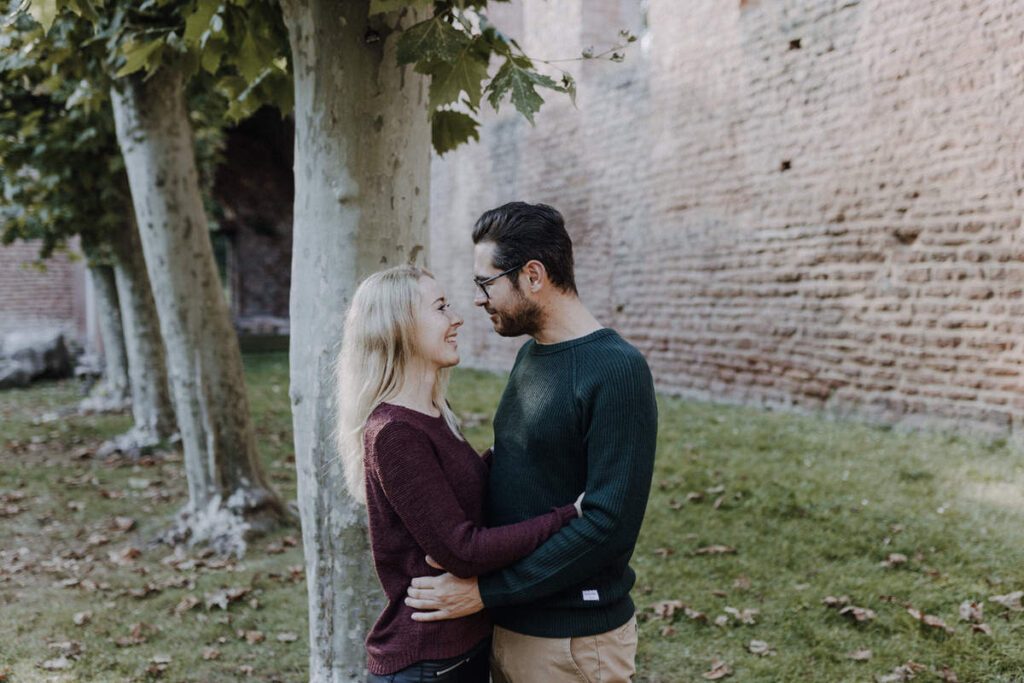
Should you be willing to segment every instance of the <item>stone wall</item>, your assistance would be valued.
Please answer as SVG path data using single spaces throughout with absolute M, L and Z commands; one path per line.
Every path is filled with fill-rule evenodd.
M 533 129 L 509 108 L 487 115 L 480 142 L 436 160 L 432 181 L 432 260 L 467 319 L 462 346 L 466 364 L 505 370 L 522 340 L 498 339 L 471 303 L 471 223 L 481 211 L 512 199 L 549 203 L 563 211 L 576 245 L 581 295 L 604 323 L 614 327 L 646 353 L 660 390 L 693 398 L 834 413 L 911 426 L 962 427 L 999 434 L 1024 431 L 1024 236 L 1020 227 L 1024 198 L 1024 8 L 1013 2 L 962 3 L 958 0 L 652 0 L 643 4 L 622 0 L 525 0 L 494 12 L 495 21 L 523 34 L 525 50 L 540 58 L 568 57 L 622 27 L 647 27 L 624 64 L 568 64 L 581 81 L 577 109 L 553 92 Z
M 65 253 L 57 253 L 45 262 L 46 267 L 44 271 L 34 266 L 39 250 L 39 243 L 18 241 L 8 245 L 0 245 L 0 337 L 10 332 L 43 329 L 58 328 L 66 331 L 81 342 L 85 342 L 86 326 L 86 283 L 83 261 L 72 262 Z

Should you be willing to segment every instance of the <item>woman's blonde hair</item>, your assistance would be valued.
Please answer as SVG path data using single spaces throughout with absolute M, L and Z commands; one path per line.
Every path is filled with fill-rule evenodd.
M 416 354 L 416 310 L 420 302 L 420 278 L 433 276 L 429 271 L 412 265 L 402 265 L 380 271 L 368 277 L 357 288 L 345 317 L 342 341 L 335 368 L 337 415 L 336 441 L 349 493 L 357 502 L 366 503 L 363 435 L 366 421 L 378 405 L 395 397 L 404 385 L 409 367 Z M 450 368 L 438 369 L 431 400 L 441 412 L 448 426 L 457 437 L 462 438 L 455 416 L 446 400 Z

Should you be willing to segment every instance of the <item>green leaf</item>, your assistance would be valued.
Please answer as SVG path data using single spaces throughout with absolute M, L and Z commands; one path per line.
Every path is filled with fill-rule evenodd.
M 212 18 L 220 8 L 220 3 L 210 0 L 200 0 L 197 5 L 196 10 L 186 18 L 184 36 L 184 42 L 190 46 L 196 46 L 200 45 L 203 34 L 210 28 L 210 23 Z
M 236 60 L 236 65 L 240 73 L 248 83 L 254 82 L 267 67 L 272 65 L 265 59 L 260 48 L 251 32 L 247 32 L 241 43 Z
M 55 20 L 58 9 L 57 4 L 57 0 L 31 0 L 28 10 L 33 19 L 42 26 L 44 33 L 48 32 Z
M 480 140 L 478 131 L 479 123 L 469 115 L 459 112 L 447 110 L 441 110 L 433 112 L 432 119 L 432 139 L 434 147 L 438 154 L 442 155 L 471 139 Z
M 473 41 L 464 48 L 454 62 L 434 62 L 425 69 L 416 68 L 430 74 L 429 105 L 432 110 L 446 104 L 458 101 L 461 92 L 465 92 L 470 104 L 474 109 L 479 107 L 483 88 L 483 83 L 487 78 L 488 63 L 487 52 L 481 51 L 477 42 Z
M 455 28 L 441 17 L 436 17 L 416 24 L 404 31 L 397 44 L 397 55 L 399 66 L 417 62 L 454 62 L 470 40 L 469 36 Z
M 410 7 L 426 9 L 433 5 L 433 0 L 370 0 L 369 16 L 399 10 L 406 7 Z
M 523 66 L 523 60 L 507 59 L 487 88 L 489 94 L 488 101 L 497 110 L 504 95 L 509 92 L 512 103 L 521 114 L 532 124 L 534 123 L 533 115 L 539 110 L 544 101 L 536 90 L 536 85 L 565 93 L 567 88 L 558 84 L 551 78 Z
M 224 46 L 223 41 L 209 41 L 202 52 L 201 59 L 202 68 L 210 74 L 216 73 L 219 67 L 224 54 Z
M 150 57 L 165 43 L 161 38 L 150 42 L 140 43 L 133 41 L 125 44 L 123 51 L 127 61 L 115 75 L 115 78 L 120 78 L 138 71 L 150 65 Z

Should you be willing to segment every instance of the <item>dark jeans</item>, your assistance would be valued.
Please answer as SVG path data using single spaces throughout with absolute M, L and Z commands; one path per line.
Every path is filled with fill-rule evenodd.
M 488 683 L 490 671 L 489 660 L 491 639 L 487 638 L 462 655 L 442 660 L 426 660 L 418 662 L 395 673 L 383 675 L 369 674 L 368 683 L 425 683 L 429 682 L 446 683 Z

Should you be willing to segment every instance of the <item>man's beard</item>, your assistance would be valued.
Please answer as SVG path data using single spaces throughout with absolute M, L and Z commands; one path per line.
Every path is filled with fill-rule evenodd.
M 533 335 L 541 329 L 543 320 L 543 310 L 539 305 L 525 298 L 520 292 L 516 292 L 517 304 L 512 311 L 502 312 L 487 310 L 490 314 L 498 316 L 493 328 L 500 335 L 506 337 L 515 337 L 523 335 Z

